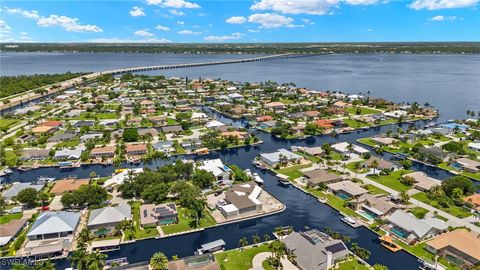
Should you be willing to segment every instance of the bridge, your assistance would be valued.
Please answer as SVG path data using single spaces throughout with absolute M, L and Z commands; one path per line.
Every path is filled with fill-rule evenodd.
M 243 63 L 256 62 L 272 60 L 296 58 L 309 57 L 321 55 L 330 54 L 331 53 L 300 53 L 296 54 L 283 54 L 263 56 L 250 58 L 231 60 L 226 60 L 210 62 L 191 63 L 183 64 L 178 64 L 155 66 L 137 67 L 120 69 L 102 72 L 100 74 L 109 74 L 116 75 L 128 73 L 141 72 L 158 70 L 162 70 L 182 68 L 186 68 L 206 66 Z
M 118 75 L 129 73 L 174 69 L 208 66 L 243 63 L 267 61 L 272 60 L 300 58 L 331 54 L 333 53 L 326 52 L 324 53 L 292 53 L 272 55 L 263 56 L 241 59 L 194 63 L 177 64 L 153 66 L 134 67 L 118 69 L 107 71 L 91 73 L 80 77 L 74 78 L 69 80 L 27 91 L 20 95 L 13 97 L 6 97 L 1 100 L 10 100 L 6 103 L 0 104 L 0 112 L 8 109 L 53 94 L 61 92 L 75 86 L 95 79 L 105 74 Z M 36 93 L 34 92 L 39 89 L 48 89 L 47 93 Z M 59 87 L 52 87 L 55 85 Z

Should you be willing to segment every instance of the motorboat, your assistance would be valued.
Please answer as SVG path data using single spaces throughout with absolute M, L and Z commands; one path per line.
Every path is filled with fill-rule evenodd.
M 349 216 L 344 216 L 346 217 L 342 217 L 341 220 L 346 223 L 350 225 L 355 225 L 356 223 L 356 222 L 353 218 Z
M 288 178 L 288 176 L 281 174 L 277 174 L 276 176 L 278 181 L 280 181 L 278 182 L 284 185 L 289 185 L 291 184 Z
M 260 177 L 258 173 L 253 173 L 253 179 L 256 183 L 261 184 L 265 183 L 264 182 L 264 180 Z

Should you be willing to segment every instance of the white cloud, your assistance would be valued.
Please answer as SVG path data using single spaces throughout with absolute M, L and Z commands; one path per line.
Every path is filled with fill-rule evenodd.
M 37 25 L 44 27 L 60 27 L 67 31 L 72 32 L 102 32 L 103 30 L 99 27 L 95 25 L 86 25 L 80 24 L 78 19 L 65 16 L 55 15 L 51 15 L 46 18 L 41 18 L 37 21 Z
M 137 30 L 139 31 L 135 31 L 134 34 L 138 36 L 147 37 L 152 37 L 156 36 L 154 34 L 149 32 L 145 30 Z
M 478 4 L 480 0 L 417 0 L 408 5 L 408 6 L 413 9 L 418 10 L 424 9 L 433 10 L 446 9 L 459 8 L 472 7 Z
M 31 11 L 20 9 L 22 8 L 6 8 L 6 11 L 11 14 L 16 14 L 26 18 L 33 19 L 40 19 L 40 16 L 36 10 L 29 10 Z
M 352 5 L 370 5 L 375 4 L 379 1 L 377 0 L 345 0 L 346 3 Z
M 94 43 L 169 43 L 172 41 L 167 39 L 161 38 L 156 38 L 137 40 L 128 39 L 112 38 L 99 38 L 95 39 L 88 40 L 88 41 Z
M 373 29 L 371 28 L 367 28 L 366 31 L 369 32 L 373 32 Z
M 339 4 L 341 0 L 305 0 L 301 1 L 281 0 L 262 0 L 251 6 L 251 10 L 271 10 L 282 13 L 287 14 L 301 14 L 303 13 L 308 14 L 323 15 L 327 13 L 330 9 L 332 7 Z
M 25 32 L 21 32 L 20 35 L 19 40 L 26 41 L 31 41 L 34 39 L 32 38 L 28 35 L 29 34 Z
M 182 25 L 184 25 L 184 21 L 177 21 L 177 24 Z
M 147 15 L 144 13 L 143 8 L 138 7 L 134 6 L 136 7 L 133 7 L 131 11 L 129 12 L 130 16 L 134 17 L 145 16 Z
M 165 7 L 178 8 L 199 8 L 201 7 L 197 4 L 192 2 L 190 2 L 183 0 L 146 0 L 147 4 L 152 5 L 157 5 Z
M 200 32 L 196 32 L 189 30 L 183 30 L 176 33 L 179 33 L 177 34 L 190 35 L 198 35 L 202 33 Z
M 248 29 L 248 32 L 255 33 L 256 33 L 260 32 L 260 30 L 254 29 Z
M 173 9 L 169 10 L 169 12 L 173 15 L 178 16 L 182 16 L 186 14 L 184 12 Z
M 3 20 L 0 19 L 0 32 L 5 33 L 7 33 L 11 31 L 11 27 Z
M 283 16 L 281 15 L 270 13 L 257 14 L 259 13 L 255 14 L 249 15 L 248 22 L 256 23 L 260 24 L 262 28 L 277 28 L 292 24 L 293 20 L 292 18 Z
M 246 22 L 246 18 L 242 16 L 234 16 L 229 18 L 224 22 L 228 23 L 233 24 L 242 24 Z
M 429 19 L 431 21 L 452 21 L 457 19 L 457 17 L 455 16 L 448 16 L 446 17 L 442 15 L 438 15 L 436 16 L 435 16 Z
M 205 41 L 214 42 L 224 42 L 228 40 L 236 40 L 241 38 L 245 35 L 244 34 L 236 32 L 237 33 L 232 33 L 231 35 L 213 36 L 208 36 L 204 38 Z
M 305 26 L 303 25 L 293 24 L 289 24 L 285 26 L 288 28 L 302 28 Z
M 309 19 L 303 18 L 305 19 L 300 19 L 306 24 L 312 25 L 315 23 L 313 22 Z
M 155 28 L 162 31 L 170 31 L 170 28 L 165 26 L 159 25 L 158 24 Z

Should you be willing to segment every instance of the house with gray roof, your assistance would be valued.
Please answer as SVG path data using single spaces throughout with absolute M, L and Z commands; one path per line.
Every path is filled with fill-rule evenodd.
M 402 239 L 411 244 L 425 239 L 433 237 L 442 232 L 447 230 L 447 227 L 444 221 L 435 218 L 425 219 L 417 219 L 413 214 L 405 212 L 401 210 L 397 210 L 391 215 L 387 217 L 388 224 L 387 227 L 390 232 L 396 236 Z
M 2 194 L 2 195 L 5 199 L 10 200 L 14 197 L 18 195 L 19 192 L 27 188 L 33 188 L 38 191 L 40 191 L 43 187 L 43 185 L 34 185 L 31 183 L 30 182 L 26 183 L 14 182 L 11 187 Z
M 57 238 L 73 236 L 78 226 L 80 219 L 80 213 L 60 211 L 61 212 L 45 212 L 41 213 L 32 226 L 27 234 L 28 240 L 52 239 Z
M 132 216 L 131 213 L 131 209 L 130 205 L 126 204 L 122 204 L 117 206 L 113 207 L 108 206 L 103 208 L 92 210 L 87 223 L 87 227 L 91 230 L 102 228 L 113 228 L 117 226 L 121 222 L 125 220 L 131 220 Z
M 85 146 L 81 145 L 80 145 L 73 149 L 66 148 L 59 150 L 57 150 L 54 156 L 54 159 L 59 160 L 75 160 L 79 159 L 82 153 L 86 148 Z
M 296 266 L 302 270 L 324 270 L 329 269 L 337 262 L 346 258 L 350 253 L 344 243 L 340 240 L 333 239 L 327 235 L 315 229 L 304 232 L 294 232 L 287 236 L 281 240 L 286 246 L 287 252 L 292 253 L 295 255 Z
M 281 163 L 293 163 L 301 160 L 302 156 L 299 155 L 285 149 L 279 149 L 278 151 L 270 153 L 264 153 L 260 154 L 260 159 L 267 164 L 273 167 Z
M 54 135 L 49 138 L 48 138 L 47 142 L 56 142 L 69 141 L 74 139 L 77 135 L 76 133 L 70 132 L 64 132 L 66 133 L 58 134 Z
M 153 143 L 153 148 L 157 151 L 165 153 L 169 153 L 175 151 L 174 145 L 172 141 L 161 141 L 163 142 L 158 142 L 154 144 Z

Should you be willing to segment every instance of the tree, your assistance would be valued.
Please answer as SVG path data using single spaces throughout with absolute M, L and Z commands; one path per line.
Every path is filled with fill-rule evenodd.
M 370 257 L 371 253 L 370 251 L 366 249 L 361 247 L 356 243 L 352 243 L 351 247 L 351 251 L 359 257 L 364 260 L 366 260 Z
M 32 188 L 26 188 L 22 190 L 17 194 L 16 199 L 18 201 L 21 203 L 25 204 L 29 207 L 31 207 L 35 206 L 38 199 L 38 193 L 36 189 Z
M 79 248 L 81 249 L 77 249 L 70 254 L 68 258 L 68 259 L 70 262 L 72 268 L 79 270 L 84 270 L 88 269 L 87 267 L 87 263 L 85 259 L 87 254 L 84 248 Z
M 201 188 L 206 188 L 211 186 L 214 182 L 216 178 L 215 177 L 212 173 L 205 170 L 203 170 L 199 169 L 201 170 L 196 170 L 192 178 L 192 183 Z
M 266 242 L 270 241 L 271 238 L 269 234 L 265 234 L 263 237 L 264 241 Z
M 169 187 L 167 184 L 163 183 L 159 183 L 153 185 L 147 186 L 141 194 L 142 199 L 149 203 L 155 203 L 157 204 L 162 202 L 166 199 L 169 192 Z
M 248 245 L 248 241 L 246 237 L 244 237 L 239 240 L 239 245 L 242 249 L 246 246 Z
M 463 195 L 469 195 L 474 193 L 476 189 L 476 188 L 472 181 L 469 179 L 463 176 L 453 176 L 443 181 L 442 182 L 441 186 L 447 196 L 452 196 L 453 191 L 455 188 L 459 188 L 462 191 Z
M 379 165 L 379 163 L 377 159 L 374 159 L 370 165 L 369 167 L 373 169 L 373 174 L 376 174 L 376 169 L 378 169 Z
M 257 235 L 259 234 L 256 234 L 252 236 L 252 241 L 254 244 L 258 244 L 261 240 L 259 236 Z
M 106 255 L 108 254 L 101 253 L 98 251 L 94 251 L 96 252 L 91 253 L 86 256 L 86 260 L 87 264 L 89 270 L 103 270 L 105 266 L 105 261 L 108 256 Z
M 96 177 L 97 177 L 97 175 L 95 171 L 91 171 L 89 175 L 90 179 L 92 179 Z
M 399 193 L 400 200 L 401 200 L 403 204 L 408 204 L 408 202 L 410 198 L 410 197 L 406 191 L 404 190 Z
M 40 263 L 36 264 L 33 268 L 35 270 L 55 270 L 55 264 L 50 261 L 50 259 L 46 259 L 48 260 L 45 260 Z
M 123 140 L 126 142 L 133 142 L 137 141 L 139 137 L 138 130 L 135 128 L 125 128 L 123 132 Z
M 195 218 L 196 226 L 197 228 L 199 225 L 199 221 L 203 216 L 203 212 L 205 207 L 205 203 L 203 200 L 199 199 L 195 199 L 191 204 L 186 207 L 190 210 L 191 215 Z
M 164 253 L 160 252 L 155 252 L 157 253 L 154 253 L 150 260 L 150 266 L 151 266 L 153 270 L 168 270 L 168 259 L 166 255 Z
M 245 182 L 251 180 L 247 174 L 246 174 L 244 170 L 240 169 L 238 166 L 234 165 L 230 165 L 231 170 L 232 168 L 233 173 L 233 177 L 235 181 L 241 182 Z
M 0 194 L 0 215 L 4 213 L 6 205 L 7 205 L 5 198 Z
M 193 186 L 184 181 L 179 181 L 172 187 L 171 192 L 177 196 L 180 205 L 187 207 L 187 206 L 192 204 L 196 199 L 201 197 L 202 193 L 202 192 L 199 187 L 195 186 Z
M 80 232 L 78 238 L 78 242 L 81 243 L 86 243 L 91 240 L 90 234 L 90 230 L 86 227 L 84 227 Z
M 388 270 L 388 267 L 384 265 L 380 264 L 376 263 L 378 264 L 374 264 L 373 267 L 374 270 Z
M 349 143 L 346 148 L 349 152 L 349 157 L 350 157 L 352 153 L 353 153 L 355 148 L 353 144 L 351 143 Z

